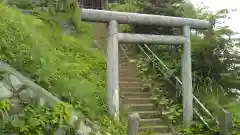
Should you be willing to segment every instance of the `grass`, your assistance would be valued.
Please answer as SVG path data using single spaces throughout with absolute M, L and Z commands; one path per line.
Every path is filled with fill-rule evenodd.
M 33 16 L 28 15 L 24 15 L 17 11 L 6 7 L 0 4 L 0 59 L 11 65 L 25 75 L 33 79 L 35 82 L 59 97 L 63 100 L 73 104 L 77 109 L 81 109 L 85 115 L 94 121 L 98 121 L 108 132 L 121 135 L 127 134 L 126 133 L 124 125 L 120 122 L 114 122 L 108 117 L 107 113 L 105 85 L 106 75 L 106 62 L 105 57 L 99 50 L 92 48 L 93 34 L 93 30 L 90 24 L 80 22 L 79 31 L 77 35 L 73 36 L 65 34 L 57 24 L 47 24 Z

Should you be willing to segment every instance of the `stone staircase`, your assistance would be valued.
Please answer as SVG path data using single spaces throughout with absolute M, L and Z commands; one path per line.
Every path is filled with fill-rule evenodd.
M 128 111 L 129 113 L 133 112 L 137 112 L 139 114 L 140 118 L 140 124 L 139 131 L 140 135 L 145 135 L 148 133 L 156 133 L 160 135 L 171 135 L 169 126 L 165 123 L 158 117 L 156 116 L 160 113 L 156 109 L 154 102 L 153 104 L 150 98 L 151 94 L 149 91 L 145 91 L 141 90 L 142 81 L 137 77 L 136 65 L 130 63 L 121 50 L 119 53 L 119 68 L 120 74 L 119 72 L 120 80 L 120 93 L 123 98 L 123 101 L 124 105 L 128 107 Z

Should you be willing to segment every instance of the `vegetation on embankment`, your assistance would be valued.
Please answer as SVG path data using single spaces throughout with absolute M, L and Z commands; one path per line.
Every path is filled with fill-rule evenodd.
M 45 20 L 34 16 L 21 14 L 19 11 L 12 9 L 0 4 L 0 59 L 9 64 L 18 70 L 23 74 L 34 80 L 35 82 L 51 92 L 62 100 L 72 104 L 75 109 L 79 109 L 90 119 L 99 123 L 105 131 L 117 135 L 124 135 L 126 132 L 124 123 L 111 121 L 107 113 L 107 108 L 105 87 L 106 73 L 106 64 L 105 57 L 99 50 L 92 47 L 93 35 L 93 30 L 90 24 L 79 22 L 80 30 L 75 36 L 72 36 L 65 34 L 60 26 L 55 23 L 49 23 L 51 19 Z

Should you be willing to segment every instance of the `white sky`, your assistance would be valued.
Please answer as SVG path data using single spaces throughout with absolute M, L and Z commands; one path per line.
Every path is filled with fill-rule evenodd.
M 235 12 L 230 14 L 231 19 L 226 22 L 227 25 L 234 31 L 240 33 L 240 0 L 190 0 L 194 5 L 198 7 L 202 5 L 201 3 L 202 3 L 207 6 L 208 6 L 211 11 L 216 11 L 222 9 L 228 8 L 232 9 L 236 9 L 239 10 Z

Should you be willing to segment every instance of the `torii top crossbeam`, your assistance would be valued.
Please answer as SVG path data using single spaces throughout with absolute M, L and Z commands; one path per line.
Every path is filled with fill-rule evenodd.
M 112 20 L 116 20 L 118 23 L 125 24 L 135 24 L 154 25 L 158 25 L 167 26 L 180 27 L 185 25 L 189 25 L 191 28 L 198 29 L 206 29 L 211 27 L 211 25 L 209 21 L 193 19 L 189 18 L 176 17 L 166 16 L 157 15 L 143 14 L 137 13 L 121 12 L 104 10 L 88 9 L 84 9 L 83 7 L 82 12 L 82 20 L 96 22 L 108 22 Z

